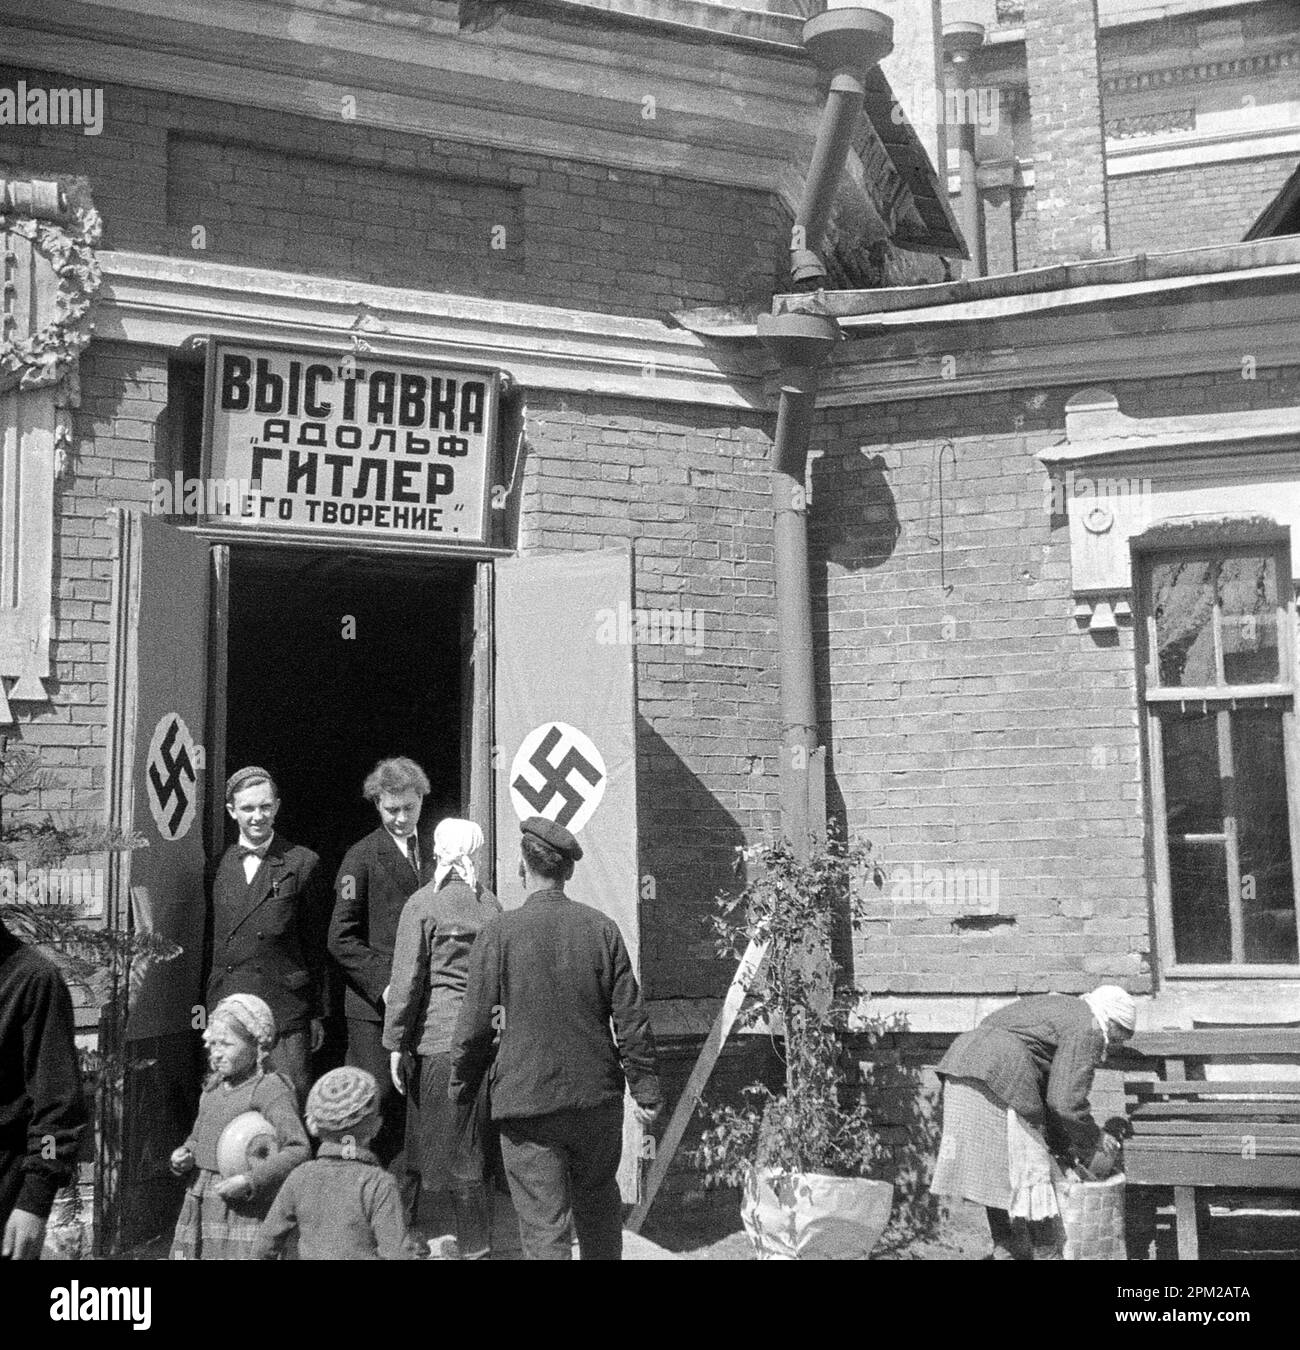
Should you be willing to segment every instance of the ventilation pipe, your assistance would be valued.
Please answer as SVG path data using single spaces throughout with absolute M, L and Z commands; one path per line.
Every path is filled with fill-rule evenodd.
M 857 118 L 863 108 L 867 73 L 892 51 L 893 22 L 888 16 L 865 7 L 833 8 L 808 20 L 803 27 L 803 44 L 820 68 L 832 78 L 793 231 L 791 253 L 791 276 L 795 289 L 814 289 L 825 284 L 827 273 L 819 252 L 851 144 Z
M 958 127 L 960 190 L 959 206 L 960 226 L 970 254 L 971 270 L 967 275 L 983 276 L 987 274 L 987 253 L 982 206 L 979 194 L 975 148 L 976 127 L 971 95 L 971 56 L 983 45 L 985 30 L 982 25 L 972 22 L 956 22 L 944 26 L 942 35 L 944 52 L 951 66 Z M 947 166 L 937 166 L 946 182 Z

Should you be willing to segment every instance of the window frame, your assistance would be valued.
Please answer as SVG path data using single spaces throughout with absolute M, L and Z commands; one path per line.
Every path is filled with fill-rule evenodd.
M 1140 711 L 1145 723 L 1154 886 L 1155 958 L 1162 976 L 1171 978 L 1256 979 L 1300 979 L 1300 959 L 1295 963 L 1246 964 L 1242 962 L 1178 963 L 1175 947 L 1163 750 L 1163 718 L 1177 706 L 1199 705 L 1204 712 L 1215 712 L 1220 766 L 1232 764 L 1231 711 L 1256 705 L 1263 710 L 1280 701 L 1292 874 L 1292 900 L 1300 930 L 1300 885 L 1296 884 L 1300 857 L 1300 748 L 1297 744 L 1295 689 L 1296 655 L 1296 600 L 1288 541 L 1273 534 L 1255 539 L 1244 533 L 1226 541 L 1214 536 L 1172 547 L 1135 550 L 1134 560 L 1139 602 L 1137 630 Z M 1160 685 L 1153 594 L 1154 566 L 1181 558 L 1211 558 L 1218 562 L 1231 556 L 1272 556 L 1277 586 L 1278 681 L 1266 684 L 1167 687 Z M 1240 873 L 1232 773 L 1225 779 L 1223 840 L 1233 954 L 1244 948 L 1240 891 Z M 1221 632 L 1215 620 L 1216 668 L 1223 669 Z

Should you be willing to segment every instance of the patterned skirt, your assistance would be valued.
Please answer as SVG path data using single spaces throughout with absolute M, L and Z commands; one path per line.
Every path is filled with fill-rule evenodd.
M 215 1191 L 220 1174 L 200 1168 L 187 1191 L 177 1223 L 170 1258 L 174 1260 L 244 1260 L 252 1258 L 253 1245 L 262 1220 L 261 1212 L 240 1212 L 230 1207 Z
M 1036 1220 L 1054 1217 L 1060 1211 L 1054 1183 L 1059 1175 L 1041 1132 L 1002 1103 L 984 1084 L 974 1079 L 945 1078 L 943 1100 L 943 1132 L 931 1190 L 935 1194 L 965 1199 L 988 1207 L 1007 1211 L 1012 1217 Z
M 1008 1108 L 980 1081 L 955 1077 L 944 1079 L 942 1139 L 930 1191 L 935 1194 L 964 1199 L 992 1208 L 1010 1210 L 1012 1201 L 1008 1144 Z

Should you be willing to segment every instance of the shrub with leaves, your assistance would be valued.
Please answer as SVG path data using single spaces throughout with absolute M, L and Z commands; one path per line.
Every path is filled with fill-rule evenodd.
M 852 1068 L 844 1053 L 852 991 L 839 988 L 833 951 L 846 932 L 859 928 L 862 886 L 883 884 L 883 866 L 869 841 L 848 840 L 833 827 L 827 840 L 814 843 L 805 862 L 783 841 L 738 851 L 737 866 L 753 873 L 738 893 L 720 893 L 712 921 L 719 958 L 738 961 L 751 942 L 766 944 L 766 955 L 738 1019 L 739 1027 L 763 1025 L 783 1039 L 785 1090 L 779 1094 L 758 1083 L 743 1090 L 743 1105 L 713 1108 L 694 1156 L 708 1186 L 739 1186 L 751 1166 L 785 1172 L 817 1172 L 841 1176 L 875 1175 L 885 1155 L 864 1096 L 844 1086 Z

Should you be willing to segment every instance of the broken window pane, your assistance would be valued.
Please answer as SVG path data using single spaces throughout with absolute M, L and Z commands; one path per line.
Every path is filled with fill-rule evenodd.
M 1218 581 L 1225 682 L 1231 684 L 1276 682 L 1279 677 L 1277 619 L 1277 593 L 1275 560 L 1270 556 L 1239 556 L 1225 558 L 1220 564 Z
M 1213 626 L 1215 598 L 1214 564 L 1211 560 L 1181 558 L 1156 564 L 1152 569 L 1152 591 L 1160 681 L 1163 686 L 1209 686 L 1217 683 Z

